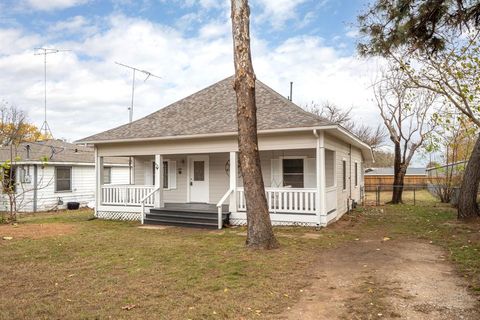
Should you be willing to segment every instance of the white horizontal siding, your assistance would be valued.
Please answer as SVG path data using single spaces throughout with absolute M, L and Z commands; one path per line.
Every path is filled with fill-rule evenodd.
M 93 202 L 95 198 L 95 170 L 94 166 L 71 166 L 72 170 L 71 191 L 59 192 L 55 192 L 55 166 L 50 165 L 40 166 L 39 164 L 37 176 L 37 211 L 45 211 L 66 208 L 66 202 L 78 202 L 83 206 L 90 202 Z M 34 184 L 33 180 L 34 176 L 33 164 L 29 166 L 31 181 L 30 183 L 21 183 L 17 174 L 17 207 L 19 212 L 32 212 L 34 207 L 34 193 L 33 188 Z M 128 167 L 112 167 L 111 175 L 112 183 L 119 184 L 123 184 L 128 183 Z M 5 195 L 2 195 L 2 200 L 0 203 L 0 210 L 8 210 L 8 202 Z M 60 200 L 63 204 L 59 205 Z

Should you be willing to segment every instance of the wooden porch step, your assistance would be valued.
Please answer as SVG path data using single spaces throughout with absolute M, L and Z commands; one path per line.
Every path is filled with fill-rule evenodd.
M 163 220 L 157 219 L 153 220 L 146 218 L 144 221 L 145 224 L 154 225 L 163 225 L 172 226 L 187 227 L 192 228 L 213 229 L 217 229 L 218 227 L 217 223 L 212 223 L 196 222 L 190 221 L 188 222 L 172 220 Z

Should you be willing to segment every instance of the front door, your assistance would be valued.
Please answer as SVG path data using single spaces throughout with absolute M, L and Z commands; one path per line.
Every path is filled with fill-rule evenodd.
M 208 155 L 203 155 L 201 156 L 191 156 L 188 158 L 189 172 L 188 178 L 189 190 L 189 202 L 196 202 L 209 203 L 209 159 Z

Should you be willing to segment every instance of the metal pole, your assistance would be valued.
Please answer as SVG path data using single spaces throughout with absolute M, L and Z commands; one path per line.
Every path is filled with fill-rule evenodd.
M 47 120 L 47 77 L 47 67 L 46 69 L 47 63 L 47 55 L 45 50 L 44 59 L 44 123 L 45 129 L 44 127 L 45 133 L 45 137 L 47 137 L 47 124 L 46 126 Z
M 133 120 L 133 116 L 134 98 L 135 81 L 135 77 L 136 71 L 137 70 L 133 69 L 132 90 L 131 105 L 130 109 L 129 118 L 129 120 L 130 124 Z
M 414 199 L 414 205 L 416 205 L 416 189 L 415 185 L 413 189 Z
M 135 80 L 136 71 L 137 70 L 133 69 L 132 88 L 132 93 L 130 110 L 129 115 L 129 123 L 132 123 L 133 119 L 134 98 Z M 132 157 L 129 157 L 129 184 L 132 184 Z

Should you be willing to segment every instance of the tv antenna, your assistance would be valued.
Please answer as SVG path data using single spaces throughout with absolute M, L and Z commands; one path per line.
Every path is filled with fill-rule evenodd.
M 136 73 L 137 71 L 142 73 L 146 75 L 146 77 L 144 80 L 145 83 L 150 77 L 153 77 L 161 79 L 163 79 L 159 76 L 157 76 L 148 71 L 140 69 L 124 64 L 117 62 L 115 62 L 116 64 L 129 69 L 133 70 L 132 86 L 131 105 L 128 109 L 129 111 L 129 122 L 130 124 L 133 120 L 134 97 L 135 89 L 135 83 Z
M 35 51 L 34 55 L 43 55 L 44 57 L 44 121 L 40 129 L 40 132 L 44 131 L 45 138 L 49 137 L 53 138 L 53 135 L 47 121 L 47 55 L 51 54 L 55 54 L 60 52 L 64 52 L 71 51 L 71 50 L 56 49 L 50 48 L 34 48 Z

